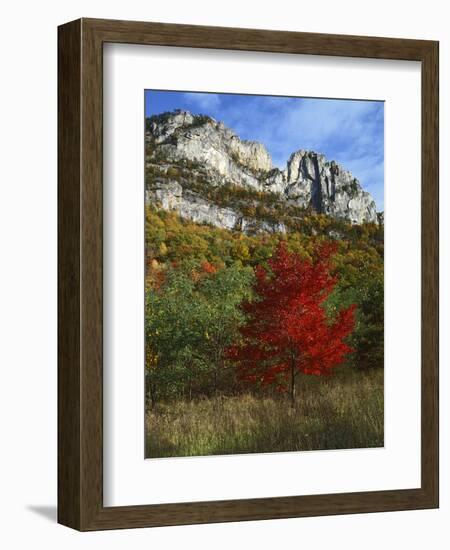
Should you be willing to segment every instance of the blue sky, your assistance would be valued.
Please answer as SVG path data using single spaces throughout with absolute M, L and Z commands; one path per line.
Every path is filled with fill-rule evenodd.
M 284 169 L 291 153 L 300 149 L 306 149 L 325 154 L 328 159 L 337 161 L 357 177 L 364 189 L 373 195 L 379 211 L 384 210 L 384 103 L 377 101 L 344 100 L 313 98 L 294 98 L 286 97 L 147 90 L 145 94 L 145 112 L 147 116 L 177 109 L 188 110 L 197 114 L 205 114 L 222 121 L 243 139 L 259 141 L 266 146 L 272 157 L 274 165 Z

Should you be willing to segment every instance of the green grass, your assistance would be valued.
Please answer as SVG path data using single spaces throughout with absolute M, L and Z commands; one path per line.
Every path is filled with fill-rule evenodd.
M 299 377 L 296 407 L 292 409 L 286 396 L 272 397 L 259 397 L 248 394 L 234 397 L 220 397 L 190 401 L 181 401 L 159 404 L 156 411 L 148 411 L 146 419 L 146 454 L 147 458 L 272 452 L 383 447 L 384 438 L 383 371 L 370 372 L 341 371 L 338 375 L 328 378 L 305 376 Z

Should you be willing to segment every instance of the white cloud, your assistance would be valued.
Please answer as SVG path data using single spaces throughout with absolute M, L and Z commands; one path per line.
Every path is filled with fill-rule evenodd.
M 198 108 L 206 110 L 219 108 L 220 104 L 220 95 L 211 93 L 198 93 L 194 92 L 192 93 L 185 93 L 184 96 L 186 100 L 192 103 L 198 107 Z

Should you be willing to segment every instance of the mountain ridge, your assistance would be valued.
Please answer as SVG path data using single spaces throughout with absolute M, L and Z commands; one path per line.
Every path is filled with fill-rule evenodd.
M 306 212 L 323 214 L 355 224 L 370 223 L 378 224 L 380 218 L 377 214 L 375 202 L 370 194 L 363 189 L 358 179 L 337 162 L 327 160 L 324 154 L 302 149 L 291 153 L 284 170 L 274 166 L 270 154 L 261 142 L 243 140 L 222 122 L 205 115 L 195 115 L 187 111 L 176 110 L 147 118 L 145 135 L 146 151 L 146 202 L 151 205 L 157 203 L 166 210 L 176 210 L 183 217 L 199 223 L 209 223 L 216 226 L 248 232 L 257 231 L 287 231 L 289 226 L 276 218 L 276 214 L 290 212 L 294 217 Z M 259 211 L 258 224 L 253 211 Z M 271 209 L 264 208 L 267 203 L 271 204 Z M 228 202 L 223 200 L 224 195 L 228 197 Z

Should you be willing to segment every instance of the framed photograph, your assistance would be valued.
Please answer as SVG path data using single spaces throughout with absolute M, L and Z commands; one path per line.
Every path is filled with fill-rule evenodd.
M 80 531 L 433 508 L 438 506 L 438 42 L 429 41 L 86 19 L 59 26 L 58 93 L 58 254 L 59 258 L 58 397 L 58 521 Z

